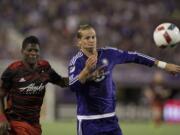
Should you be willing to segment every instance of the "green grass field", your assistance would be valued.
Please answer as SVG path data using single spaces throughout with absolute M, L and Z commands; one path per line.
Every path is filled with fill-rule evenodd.
M 157 127 L 152 123 L 146 123 L 148 122 L 140 123 L 134 123 L 128 122 L 124 123 L 125 122 L 121 123 L 121 127 L 123 131 L 123 135 L 180 135 L 180 125 L 166 124 L 160 125 L 162 126 Z M 76 135 L 76 122 L 74 121 L 64 121 L 60 122 L 54 122 L 56 123 L 44 122 L 42 123 L 43 133 L 43 135 Z

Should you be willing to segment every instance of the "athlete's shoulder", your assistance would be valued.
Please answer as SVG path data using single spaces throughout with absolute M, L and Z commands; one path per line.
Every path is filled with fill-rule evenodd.
M 40 60 L 39 59 L 37 63 L 38 65 L 39 66 L 50 66 L 49 62 L 47 60 L 41 59 Z
M 23 61 L 19 60 L 17 61 L 15 61 L 11 63 L 8 67 L 9 69 L 14 70 L 24 66 Z
M 119 52 L 123 53 L 124 51 L 120 49 L 113 47 L 104 47 L 99 49 L 106 52 Z
M 83 54 L 80 50 L 79 52 L 76 53 L 76 55 L 74 55 L 70 61 L 69 65 L 73 65 L 79 60 L 82 58 Z

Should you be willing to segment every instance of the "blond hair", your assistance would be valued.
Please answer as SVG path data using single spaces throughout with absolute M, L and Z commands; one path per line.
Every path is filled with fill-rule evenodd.
M 95 29 L 93 27 L 88 24 L 84 24 L 86 25 L 80 25 L 80 26 L 77 33 L 77 38 L 80 39 L 81 39 L 82 35 L 82 31 L 91 29 Z

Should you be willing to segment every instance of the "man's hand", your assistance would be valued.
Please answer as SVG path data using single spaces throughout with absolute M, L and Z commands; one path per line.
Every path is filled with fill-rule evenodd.
M 97 62 L 97 56 L 95 55 L 91 55 L 86 61 L 85 67 L 88 71 L 92 71 L 96 66 Z
M 86 61 L 84 69 L 82 70 L 78 77 L 78 78 L 81 83 L 85 83 L 86 81 L 89 77 L 91 73 L 95 68 L 97 63 L 97 56 L 95 55 L 91 55 Z
M 167 63 L 167 66 L 166 64 L 165 70 L 173 74 L 175 74 L 180 73 L 180 66 L 173 64 Z
M 180 66 L 178 65 L 173 64 L 161 61 L 157 60 L 156 59 L 155 64 L 156 66 L 169 72 L 171 72 L 169 73 L 176 75 L 174 74 L 180 73 Z

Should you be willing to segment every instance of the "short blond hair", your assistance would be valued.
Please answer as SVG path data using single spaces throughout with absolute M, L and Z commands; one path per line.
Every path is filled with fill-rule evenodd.
M 78 39 L 81 39 L 82 35 L 82 31 L 85 30 L 94 29 L 91 25 L 87 24 L 83 24 L 85 25 L 80 25 L 79 29 L 78 30 L 77 35 L 76 35 Z

